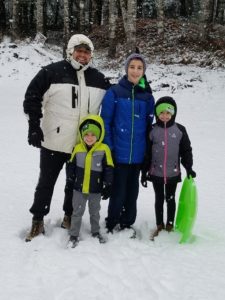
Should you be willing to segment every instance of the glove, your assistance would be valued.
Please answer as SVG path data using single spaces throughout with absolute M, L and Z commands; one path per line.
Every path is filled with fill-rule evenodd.
M 111 196 L 112 192 L 112 185 L 110 184 L 105 184 L 103 187 L 101 195 L 103 200 L 106 200 Z
M 29 145 L 31 145 L 35 147 L 40 148 L 41 146 L 41 141 L 44 141 L 44 138 L 42 130 L 40 127 L 40 121 L 38 120 L 30 120 L 28 121 L 29 125 L 28 136 L 28 141 Z
M 66 190 L 69 191 L 67 190 L 73 191 L 74 183 L 74 179 L 70 177 L 71 178 L 67 178 L 66 181 L 65 190 Z
M 147 172 L 143 170 L 142 169 L 141 182 L 142 186 L 146 188 L 147 186 L 147 181 L 151 181 L 151 177 L 149 176 L 151 176 L 148 170 Z
M 191 169 L 187 170 L 186 169 L 187 174 L 187 178 L 190 179 L 190 177 L 195 178 L 196 176 L 196 172 Z
M 141 183 L 143 187 L 147 188 L 147 173 L 142 173 L 141 179 Z

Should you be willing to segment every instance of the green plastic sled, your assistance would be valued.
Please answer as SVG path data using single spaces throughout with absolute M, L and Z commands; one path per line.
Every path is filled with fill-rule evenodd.
M 180 240 L 179 243 L 184 243 L 189 242 L 192 236 L 192 230 L 196 219 L 197 211 L 197 202 L 198 198 L 197 193 L 197 189 L 194 180 L 190 176 L 190 180 L 186 177 L 184 180 L 181 190 L 179 198 L 178 207 L 176 217 L 175 226 L 175 230 L 180 232 L 182 235 Z

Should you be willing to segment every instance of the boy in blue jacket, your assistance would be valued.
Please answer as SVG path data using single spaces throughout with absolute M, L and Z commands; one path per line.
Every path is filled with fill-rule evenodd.
M 132 53 L 127 59 L 125 63 L 125 69 L 126 73 L 121 80 L 107 91 L 103 99 L 102 106 L 101 115 L 104 121 L 106 134 L 104 141 L 111 149 L 115 165 L 113 191 L 109 201 L 108 212 L 108 216 L 106 219 L 106 226 L 109 232 L 113 232 L 114 227 L 118 224 L 120 229 L 128 228 L 135 222 L 137 211 L 136 204 L 139 191 L 139 177 L 141 165 L 143 161 L 146 148 L 147 132 L 152 122 L 154 114 L 154 100 L 150 86 L 145 76 L 146 64 L 144 57 L 136 53 Z

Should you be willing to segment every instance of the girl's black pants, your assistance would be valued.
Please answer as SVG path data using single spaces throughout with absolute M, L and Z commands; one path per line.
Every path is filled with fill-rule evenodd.
M 166 224 L 170 224 L 173 225 L 175 216 L 176 207 L 175 198 L 175 194 L 177 186 L 177 183 L 170 183 L 166 184 L 157 182 L 153 182 L 153 186 L 155 193 L 155 208 L 156 222 L 157 226 L 160 225 L 165 224 L 164 221 L 164 201 L 166 201 L 167 205 L 167 215 Z

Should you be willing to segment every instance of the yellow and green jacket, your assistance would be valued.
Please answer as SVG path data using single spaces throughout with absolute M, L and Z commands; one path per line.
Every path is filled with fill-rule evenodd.
M 80 143 L 76 145 L 72 153 L 70 161 L 67 167 L 67 180 L 72 183 L 74 189 L 81 192 L 85 194 L 94 193 L 101 193 L 104 184 L 112 184 L 113 180 L 113 167 L 114 167 L 110 149 L 107 145 L 102 143 L 104 136 L 105 132 L 104 125 L 103 121 L 101 117 L 97 115 L 89 115 L 83 119 L 79 127 Z M 101 128 L 101 132 L 99 140 L 90 148 L 85 144 L 81 137 L 81 129 L 85 123 L 90 121 L 95 123 Z

